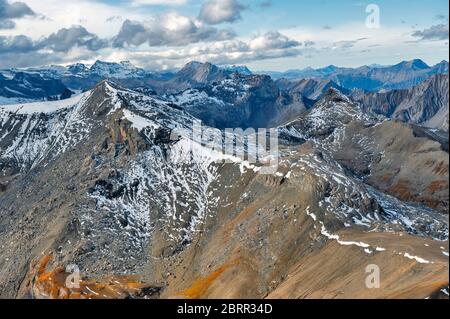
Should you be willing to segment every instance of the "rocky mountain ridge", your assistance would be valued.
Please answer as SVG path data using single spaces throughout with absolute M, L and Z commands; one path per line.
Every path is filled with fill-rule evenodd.
M 448 285 L 448 219 L 444 213 L 448 205 L 448 164 L 448 155 L 437 140 L 415 135 L 411 126 L 366 114 L 339 91 L 330 88 L 314 107 L 301 114 L 296 120 L 278 128 L 280 139 L 278 168 L 270 174 L 260 173 L 265 161 L 250 163 L 245 159 L 221 153 L 214 147 L 193 141 L 190 132 L 194 119 L 180 102 L 148 95 L 121 87 L 111 82 L 102 82 L 92 90 L 63 101 L 0 107 L 0 241 L 2 245 L 0 264 L 0 297 L 64 298 L 281 298 L 371 298 L 394 297 L 425 298 L 437 294 Z M 368 264 L 377 264 L 384 270 L 381 289 L 368 289 L 365 285 L 365 269 Z M 63 284 L 69 272 L 64 270 L 67 265 L 78 266 L 84 281 L 80 288 L 69 288 Z M 204 127 L 205 132 L 221 137 L 224 133 L 215 128 Z
M 448 74 L 436 74 L 429 79 L 416 86 L 409 89 L 399 90 L 394 90 L 386 92 L 374 93 L 365 93 L 357 91 L 353 92 L 351 96 L 355 101 L 359 102 L 363 110 L 379 114 L 405 122 L 415 123 L 427 127 L 448 131 L 449 87 Z
M 448 74 L 449 70 L 448 61 L 443 61 L 433 66 L 429 66 L 420 59 L 416 59 L 408 61 L 404 61 L 392 66 L 364 66 L 357 68 L 342 68 L 331 65 L 325 68 L 315 69 L 309 68 L 298 71 L 289 71 L 285 73 L 279 73 L 265 72 L 274 78 L 279 79 L 283 78 L 291 80 L 309 79 L 322 80 L 329 80 L 348 90 L 359 89 L 374 92 L 381 90 L 406 89 L 419 84 L 434 74 Z

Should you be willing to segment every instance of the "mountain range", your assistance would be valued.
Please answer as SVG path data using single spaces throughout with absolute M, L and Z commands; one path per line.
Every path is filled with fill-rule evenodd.
M 273 72 L 262 72 L 271 76 L 275 79 L 285 78 L 290 80 L 305 79 L 331 80 L 342 87 L 349 90 L 356 89 L 360 89 L 368 91 L 373 91 L 409 88 L 418 84 L 435 74 L 448 74 L 449 70 L 449 66 L 447 61 L 443 61 L 433 66 L 429 66 L 420 59 L 416 59 L 409 61 L 404 61 L 392 66 L 364 66 L 357 68 L 343 68 L 332 65 L 322 68 L 317 69 L 307 68 L 303 70 L 294 70 L 281 73 Z
M 163 95 L 126 88 L 110 81 L 102 81 L 91 89 L 63 100 L 0 106 L 0 297 L 34 298 L 441 298 L 448 294 L 448 140 L 423 127 L 391 120 L 364 110 L 336 88 L 330 86 L 312 106 L 308 106 L 291 121 L 274 127 L 278 135 L 278 165 L 272 172 L 262 172 L 272 155 L 262 156 L 254 163 L 237 155 L 240 148 L 249 148 L 249 142 L 237 143 L 245 138 L 238 131 L 230 142 L 236 149 L 236 155 L 220 153 L 223 140 L 197 140 L 191 133 L 194 116 L 195 99 L 203 101 L 214 96 L 229 104 L 216 103 L 217 112 L 228 113 L 231 107 L 241 108 L 281 93 L 279 87 L 267 76 L 233 74 L 200 90 L 191 88 L 177 95 Z M 367 265 L 375 265 L 382 269 L 380 289 L 369 289 L 366 283 Z M 203 135 L 224 137 L 229 133 L 217 126 L 203 126 Z M 80 270 L 80 287 L 67 286 L 66 282 L 74 268 Z M 201 70 L 192 76 L 197 83 L 213 81 Z M 234 84 L 238 90 L 226 93 Z M 222 71 L 212 72 L 222 78 Z
M 385 92 L 373 93 L 366 93 L 359 91 L 354 91 L 351 96 L 356 101 L 358 101 L 364 110 L 373 112 L 405 122 L 413 122 L 428 127 L 434 128 L 448 132 L 449 124 L 449 78 L 448 74 L 436 74 L 418 85 L 408 89 L 393 90 Z
M 91 66 L 80 64 L 0 71 L 0 284 L 0 298 L 390 298 L 448 298 L 448 211 L 449 207 L 448 62 L 431 67 L 418 59 L 391 66 L 371 66 L 354 69 L 334 67 L 303 70 L 303 75 L 275 79 L 267 74 L 257 74 L 242 66 L 217 66 L 210 63 L 191 62 L 173 72 L 150 72 L 126 62 L 115 63 L 98 61 Z M 367 265 L 378 266 L 382 273 L 380 289 L 367 288 Z M 66 283 L 79 270 L 79 287 Z
M 253 126 L 264 127 L 276 126 L 295 119 L 298 115 L 312 106 L 329 88 L 333 87 L 350 96 L 366 111 L 370 111 L 403 121 L 449 131 L 444 117 L 448 114 L 445 85 L 448 78 L 436 76 L 440 81 L 429 80 L 435 75 L 448 74 L 448 62 L 444 61 L 432 67 L 426 65 L 422 60 L 405 61 L 393 66 L 366 66 L 354 69 L 331 66 L 320 69 L 308 69 L 271 75 L 280 78 L 276 80 L 266 75 L 255 74 L 243 66 L 229 66 L 219 67 L 210 63 L 190 62 L 176 72 L 149 72 L 137 67 L 126 61 L 118 63 L 97 61 L 91 66 L 78 63 L 64 67 L 55 66 L 25 69 L 0 70 L 0 104 L 6 104 L 67 98 L 73 94 L 89 90 L 102 80 L 109 79 L 124 87 L 150 94 L 172 96 L 171 99 L 180 101 L 187 111 L 203 120 L 208 125 L 219 127 Z M 389 96 L 390 106 L 383 102 L 384 96 Z M 421 107 L 410 105 L 414 101 L 420 101 Z M 399 112 L 409 104 L 408 111 Z M 193 100 L 185 100 L 189 95 Z M 422 88 L 428 85 L 429 90 Z

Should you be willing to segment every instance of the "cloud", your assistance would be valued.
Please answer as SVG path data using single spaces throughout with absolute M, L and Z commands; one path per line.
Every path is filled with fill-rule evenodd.
M 121 21 L 124 19 L 120 16 L 111 16 L 105 19 L 106 22 L 112 22 Z
M 56 52 L 66 52 L 70 51 L 73 47 L 83 47 L 91 51 L 95 51 L 99 50 L 108 46 L 108 41 L 101 39 L 96 35 L 89 32 L 82 26 L 75 26 L 68 28 L 64 28 L 39 41 L 38 46 L 43 48 L 50 49 Z
M 210 0 L 203 4 L 199 16 L 200 20 L 212 25 L 227 22 L 231 23 L 241 19 L 241 11 L 247 8 L 236 0 Z
M 352 48 L 357 43 L 364 40 L 366 40 L 369 38 L 364 37 L 353 40 L 349 40 L 339 41 L 333 43 L 332 48 L 333 50 L 340 49 L 342 50 Z
M 449 37 L 449 25 L 447 24 L 439 24 L 437 25 L 432 26 L 429 28 L 425 29 L 422 31 L 416 31 L 412 33 L 413 38 L 414 37 L 418 37 L 420 41 L 425 40 L 447 40 Z
M 235 33 L 230 30 L 218 30 L 214 27 L 206 26 L 200 22 L 174 12 L 156 16 L 150 20 L 145 22 L 140 22 L 127 20 L 123 23 L 119 33 L 113 38 L 113 47 L 120 48 L 127 46 L 139 46 L 145 44 L 152 46 L 182 46 L 203 41 L 219 41 L 228 40 L 235 37 Z
M 5 0 L 0 0 L 0 29 L 13 29 L 15 26 L 15 22 L 12 20 L 22 18 L 26 16 L 32 16 L 36 13 L 26 4 L 22 2 L 16 2 L 10 3 Z
M 177 19 L 178 23 L 160 23 L 168 21 L 164 19 L 144 24 L 127 20 L 117 36 L 109 40 L 101 38 L 91 33 L 82 26 L 76 26 L 61 29 L 54 33 L 35 41 L 25 35 L 13 36 L 0 36 L 0 66 L 34 66 L 51 63 L 69 63 L 81 60 L 89 60 L 100 58 L 110 60 L 129 59 L 142 66 L 154 69 L 159 69 L 179 67 L 190 61 L 195 60 L 220 64 L 243 63 L 269 59 L 298 56 L 302 54 L 302 49 L 314 44 L 309 41 L 302 43 L 294 40 L 277 31 L 272 31 L 256 35 L 246 40 L 236 39 L 234 32 L 227 30 L 221 30 L 189 20 L 184 22 Z M 160 46 L 159 50 L 155 50 L 153 46 Z M 170 46 L 165 51 L 162 46 Z M 127 46 L 135 46 L 132 50 Z
M 0 36 L 0 51 L 2 54 L 9 53 L 25 53 L 36 50 L 37 48 L 35 44 L 29 37 L 23 35 L 14 36 L 10 37 Z
M 285 49 L 299 46 L 300 44 L 298 41 L 292 40 L 277 31 L 271 31 L 253 38 L 250 42 L 249 45 L 251 49 L 255 50 L 278 49 Z
M 15 24 L 14 21 L 10 20 L 0 20 L 0 30 L 5 29 L 13 29 L 15 28 Z
M 89 51 L 84 48 L 75 48 L 68 52 L 55 52 L 50 54 L 44 50 L 40 51 L 20 52 L 11 52 L 7 53 L 3 52 L 0 55 L 0 68 L 21 67 L 33 67 L 45 65 L 56 64 L 83 62 L 91 61 L 100 57 L 96 52 Z
M 204 62 L 209 62 L 221 65 L 226 64 L 238 64 L 263 60 L 298 56 L 302 54 L 301 48 L 302 43 L 292 40 L 278 32 L 274 31 L 258 35 L 246 41 L 236 39 L 232 40 L 197 45 L 176 49 L 153 51 L 129 52 L 127 57 L 139 64 L 152 69 L 157 69 L 181 67 L 186 63 L 193 60 Z
M 13 66 L 17 68 L 26 67 L 39 66 L 54 63 L 58 63 L 63 61 L 59 57 L 42 53 L 36 52 L 31 52 L 29 53 L 4 53 L 0 54 L 1 58 L 0 59 L 0 68 L 9 68 Z
M 74 26 L 70 28 L 64 28 L 48 36 L 35 41 L 29 37 L 24 35 L 10 36 L 0 36 L 0 65 L 3 67 L 17 67 L 36 66 L 51 63 L 58 63 L 66 61 L 76 61 L 82 59 L 89 59 L 97 55 L 99 50 L 109 47 L 109 42 L 87 31 L 84 27 L 78 26 Z

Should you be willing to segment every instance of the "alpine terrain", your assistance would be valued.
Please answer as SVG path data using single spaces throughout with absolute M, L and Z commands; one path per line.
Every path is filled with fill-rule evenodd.
M 270 76 L 254 74 L 243 66 L 218 67 L 208 63 L 193 62 L 176 72 L 152 73 L 125 62 L 40 68 L 0 73 L 0 93 L 10 102 L 0 107 L 0 298 L 448 298 L 448 220 L 449 196 L 448 113 L 448 75 L 435 73 L 435 69 L 417 62 L 398 66 L 397 76 L 383 91 L 354 90 L 346 84 L 363 75 L 372 82 L 383 81 L 392 68 L 353 72 L 330 70 L 335 75 L 293 82 L 289 79 L 274 81 Z M 367 280 L 373 269 L 379 269 L 379 284 Z M 258 157 L 241 156 L 254 148 L 258 149 Z M 251 141 L 271 141 L 262 148 Z M 271 128 L 262 133 L 250 129 Z M 21 85 L 25 80 L 34 89 Z

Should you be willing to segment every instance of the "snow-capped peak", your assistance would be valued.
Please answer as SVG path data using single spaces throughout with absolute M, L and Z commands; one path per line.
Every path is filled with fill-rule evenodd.
M 120 78 L 139 77 L 143 76 L 146 72 L 142 69 L 135 66 L 129 61 L 123 61 L 118 63 L 112 62 L 106 62 L 97 60 L 91 67 L 90 70 L 91 72 L 99 75 L 105 77 Z

